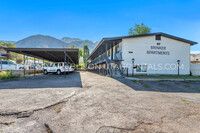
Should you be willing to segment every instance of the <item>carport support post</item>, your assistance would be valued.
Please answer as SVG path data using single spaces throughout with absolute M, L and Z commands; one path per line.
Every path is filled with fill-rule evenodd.
M 107 55 L 108 47 L 106 42 L 106 53 L 105 51 L 106 55 L 105 53 L 106 59 L 107 60 L 108 60 L 108 56 Z M 106 60 L 106 75 L 108 75 L 108 62 Z
M 2 55 L 0 51 L 0 57 L 1 67 L 1 71 L 2 69 Z
M 98 57 L 99 63 L 98 61 L 99 64 L 98 66 L 99 72 L 100 75 L 100 54 L 98 53 L 99 56 Z
M 64 68 L 66 69 L 66 51 L 64 51 Z M 63 72 L 65 72 L 65 79 L 66 77 L 66 70 Z
M 34 59 L 34 77 L 35 75 L 35 64 L 36 66 L 35 61 L 35 56 Z
M 25 53 L 24 55 L 24 78 L 26 73 L 25 66 Z
M 69 73 L 69 56 L 68 59 L 67 63 L 68 61 L 68 75 Z

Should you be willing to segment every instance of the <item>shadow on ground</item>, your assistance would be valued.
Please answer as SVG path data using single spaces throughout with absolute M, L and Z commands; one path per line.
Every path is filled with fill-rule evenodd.
M 177 93 L 200 93 L 200 82 L 191 82 L 187 81 L 183 82 L 169 81 L 133 81 L 128 79 L 122 78 L 114 78 L 118 81 L 130 87 L 136 91 L 151 91 L 160 92 Z
M 66 75 L 55 75 L 57 74 L 42 75 L 30 76 L 29 78 L 25 79 L 19 79 L 3 81 L 0 81 L 0 90 L 3 89 L 26 89 L 49 88 L 61 88 L 78 87 L 82 87 L 82 83 L 80 73 L 78 72 L 72 72 L 74 73 L 70 73 L 65 76 Z

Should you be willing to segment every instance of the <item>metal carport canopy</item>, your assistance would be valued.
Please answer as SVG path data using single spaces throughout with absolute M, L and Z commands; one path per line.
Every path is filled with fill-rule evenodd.
M 60 48 L 4 48 L 8 51 L 17 53 L 22 54 L 33 57 L 46 60 L 53 62 L 65 62 L 65 57 L 66 55 L 66 59 L 70 61 L 68 62 L 71 63 L 78 65 L 79 63 L 79 49 Z

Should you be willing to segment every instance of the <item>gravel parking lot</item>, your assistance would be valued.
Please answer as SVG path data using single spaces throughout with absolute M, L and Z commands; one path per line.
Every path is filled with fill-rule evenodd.
M 98 75 L 90 72 L 78 72 L 67 75 L 66 79 L 63 75 L 44 75 L 17 80 L 0 82 L 0 114 L 0 132 L 27 133 L 27 132 L 38 133 L 52 132 L 59 133 L 78 133 L 82 132 L 93 133 L 113 133 L 156 132 L 178 132 L 189 133 L 187 132 L 198 133 L 200 130 L 200 82 L 170 82 L 164 81 L 160 82 L 156 81 L 132 81 L 127 79 L 117 78 L 115 79 Z

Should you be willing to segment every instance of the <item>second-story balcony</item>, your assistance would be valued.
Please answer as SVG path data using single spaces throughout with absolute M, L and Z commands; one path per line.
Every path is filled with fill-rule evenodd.
M 122 60 L 122 52 L 118 52 L 114 54 L 112 58 L 110 54 L 110 56 L 107 56 L 107 58 L 111 61 L 115 61 Z M 106 53 L 103 54 L 91 62 L 93 64 L 97 64 L 105 62 L 106 60 Z

